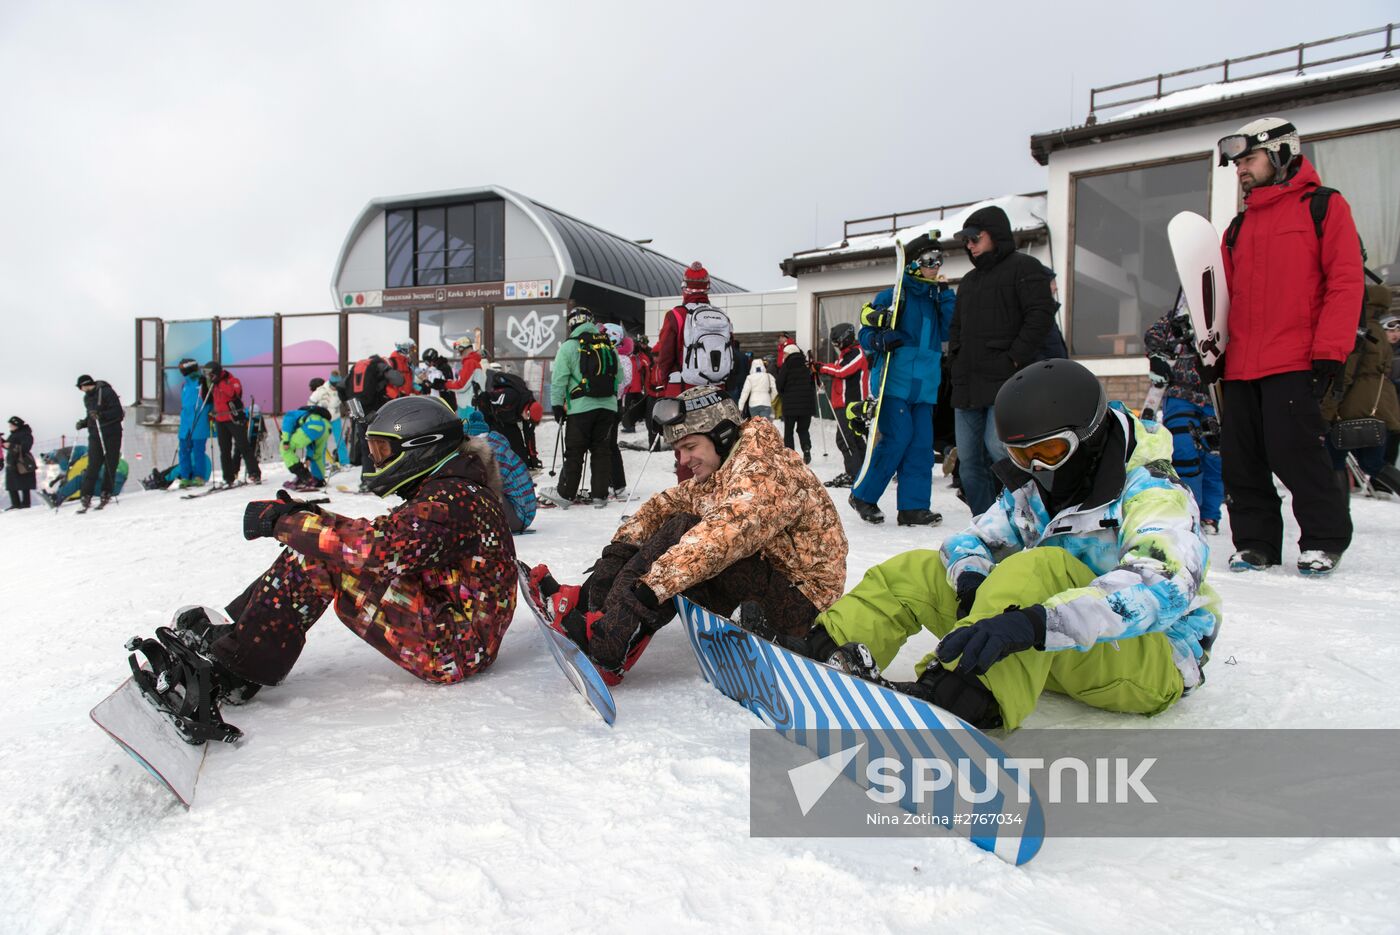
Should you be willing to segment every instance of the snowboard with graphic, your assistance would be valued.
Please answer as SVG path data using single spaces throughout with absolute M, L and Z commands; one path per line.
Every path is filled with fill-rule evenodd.
M 1229 296 L 1221 247 L 1221 236 L 1206 217 L 1185 210 L 1177 214 L 1168 224 L 1168 239 L 1191 320 L 1204 375 L 1208 375 L 1217 370 L 1228 343 Z
M 612 725 L 616 717 L 616 706 L 609 689 L 598 670 L 577 645 L 551 626 L 544 609 L 533 601 L 529 588 L 530 567 L 521 560 L 518 564 L 519 586 L 523 604 L 530 609 L 536 620 L 551 654 L 572 685 L 607 724 Z
M 720 691 L 791 740 L 824 758 L 851 750 L 851 742 L 860 741 L 860 751 L 850 756 L 841 774 L 869 790 L 868 770 L 872 762 L 888 757 L 899 761 L 907 776 L 915 772 L 914 760 L 940 760 L 946 763 L 970 762 L 971 782 L 980 791 L 995 785 L 996 793 L 981 805 L 960 799 L 951 788 L 917 799 L 911 782 L 899 805 L 911 813 L 938 817 L 937 825 L 1016 866 L 1027 862 L 1038 853 L 1044 838 L 1045 818 L 1035 791 L 1006 771 L 1007 755 L 986 735 L 950 713 L 912 697 L 808 659 L 762 639 L 682 597 L 675 599 L 703 676 Z

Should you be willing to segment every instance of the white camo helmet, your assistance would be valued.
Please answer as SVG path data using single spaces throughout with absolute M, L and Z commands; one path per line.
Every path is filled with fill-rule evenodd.
M 1220 165 L 1224 166 L 1251 151 L 1264 150 L 1268 152 L 1271 165 L 1278 171 L 1284 171 L 1293 160 L 1301 154 L 1301 141 L 1297 128 L 1290 122 L 1280 117 L 1263 117 L 1252 121 L 1241 128 L 1237 133 L 1223 138 L 1219 141 Z

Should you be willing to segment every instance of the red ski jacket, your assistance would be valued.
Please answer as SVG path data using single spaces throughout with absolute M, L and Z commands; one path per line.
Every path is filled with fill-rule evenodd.
M 473 375 L 481 367 L 482 357 L 478 351 L 473 350 L 462 356 L 460 363 L 458 374 L 456 378 L 447 380 L 444 387 L 451 390 L 460 390 L 465 388 Z
M 819 365 L 820 374 L 831 376 L 830 399 L 834 413 L 843 413 L 847 403 L 865 399 L 870 397 L 869 374 L 869 365 L 860 346 L 854 344 L 841 353 L 837 363 Z
M 663 320 L 657 342 L 654 346 L 655 362 L 651 377 L 654 393 L 658 398 L 677 398 L 688 386 L 680 380 L 680 371 L 684 356 L 684 336 L 685 320 L 688 313 L 686 305 L 672 307 Z M 674 373 L 675 379 L 670 379 Z
M 1344 361 L 1353 349 L 1363 301 L 1364 285 L 1360 241 L 1349 205 L 1339 193 L 1330 197 L 1320 239 L 1315 230 L 1310 209 L 1310 195 L 1320 184 L 1317 172 L 1305 157 L 1296 173 L 1287 182 L 1253 189 L 1245 198 L 1246 210 L 1233 248 L 1222 245 L 1230 302 L 1224 379 L 1251 380 L 1279 373 L 1310 370 L 1313 359 Z
M 231 405 L 235 399 L 241 400 L 242 392 L 241 382 L 232 374 L 225 369 L 217 379 L 213 381 L 212 397 L 214 404 L 214 420 L 226 423 L 233 421 Z M 240 419 L 246 419 L 246 409 L 240 412 Z
M 384 387 L 386 399 L 393 399 L 414 394 L 414 379 L 412 366 L 407 357 L 396 350 L 387 357 L 388 364 L 401 373 L 405 379 L 401 386 L 396 386 L 386 381 Z

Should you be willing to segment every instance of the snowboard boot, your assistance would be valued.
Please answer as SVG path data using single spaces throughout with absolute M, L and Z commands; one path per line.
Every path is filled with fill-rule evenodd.
M 1219 536 L 1219 525 L 1218 520 L 1203 519 L 1200 524 L 1202 533 L 1208 536 Z
M 811 453 L 810 449 L 803 449 L 803 460 L 804 464 L 811 464 Z
M 1231 555 L 1228 563 L 1231 571 L 1238 572 L 1267 570 L 1278 563 L 1272 561 L 1261 551 L 1253 549 L 1242 549 Z
M 863 521 L 874 524 L 880 524 L 884 522 L 884 516 L 876 504 L 871 503 L 858 499 L 853 493 L 849 498 L 849 503 Z
M 1400 469 L 1393 465 L 1385 465 L 1375 474 L 1371 476 L 1371 485 L 1376 492 L 1400 495 Z
M 826 664 L 854 677 L 884 686 L 891 685 L 883 676 L 869 649 L 864 643 L 851 642 L 840 646 L 825 660 Z
M 941 514 L 927 509 L 901 510 L 897 512 L 897 526 L 934 526 L 940 524 L 943 518 Z
M 1342 553 L 1317 550 L 1306 550 L 1301 553 L 1297 561 L 1297 569 L 1300 575 L 1307 576 L 1322 576 L 1329 575 L 1341 561 Z
M 917 681 L 890 684 L 896 690 L 919 699 L 955 715 L 980 730 L 998 729 L 1002 723 L 999 706 L 994 695 L 977 677 L 963 674 L 944 667 L 935 661 L 926 668 Z
M 133 680 L 147 701 L 168 719 L 183 740 L 192 745 L 201 745 L 210 740 L 232 743 L 242 739 L 242 731 L 224 722 L 218 707 L 218 698 L 211 663 L 184 644 L 170 627 L 158 627 L 154 639 L 134 637 L 125 644 L 130 653 L 128 660 Z
M 824 484 L 829 488 L 847 488 L 851 487 L 853 483 L 853 479 L 849 473 L 843 472 Z
M 216 699 L 237 706 L 247 703 L 263 685 L 243 678 L 227 670 L 212 653 L 213 644 L 234 631 L 234 624 L 216 609 L 200 606 L 186 606 L 177 611 L 172 629 L 175 635 L 186 647 L 210 664 Z

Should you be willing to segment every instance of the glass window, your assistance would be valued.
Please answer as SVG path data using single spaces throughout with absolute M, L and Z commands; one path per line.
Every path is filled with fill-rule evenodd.
M 303 405 L 310 394 L 309 381 L 314 378 L 326 379 L 338 365 L 339 316 L 332 315 L 285 316 L 282 320 L 282 337 L 281 400 L 284 411 Z
M 1316 168 L 1324 185 L 1342 193 L 1349 204 L 1368 257 L 1367 266 L 1391 284 L 1400 284 L 1400 127 L 1315 142 L 1303 142 L 1303 154 Z
M 504 279 L 504 202 L 499 200 L 479 202 L 476 207 L 476 224 L 475 245 L 477 282 L 496 282 Z
M 244 404 L 251 408 L 255 402 L 263 412 L 271 412 L 273 407 L 273 319 L 269 317 L 223 321 L 219 357 L 221 364 L 238 378 L 242 386 Z
M 858 331 L 860 327 L 859 318 L 862 306 L 873 299 L 877 292 L 874 290 L 857 293 L 840 295 L 823 295 L 817 297 L 817 328 L 814 336 L 815 354 L 816 360 L 823 363 L 834 362 L 836 354 L 830 341 L 830 331 L 833 326 L 842 322 L 852 323 Z
M 414 285 L 412 276 L 413 264 L 413 211 L 408 209 L 390 211 L 386 213 L 386 288 L 396 288 Z
M 446 208 L 422 208 L 417 211 L 417 236 L 415 262 L 418 285 L 443 285 L 446 251 Z
M 1071 271 L 1073 288 L 1068 320 L 1072 353 L 1077 356 L 1137 356 L 1143 354 L 1142 335 L 1147 327 L 1174 304 L 1179 286 L 1167 238 L 1167 224 L 1174 215 L 1185 210 L 1207 214 L 1210 160 L 1206 157 L 1153 166 L 1074 178 Z
M 177 414 L 180 408 L 181 376 L 178 370 L 178 362 L 184 358 L 194 359 L 202 366 L 213 358 L 213 320 L 206 320 L 165 322 L 164 362 L 167 366 L 163 373 L 165 391 L 163 411 L 167 414 Z M 154 383 L 149 383 L 150 391 L 154 392 Z
M 447 247 L 445 263 L 446 269 L 446 281 L 450 283 L 468 283 L 476 281 L 474 277 L 474 251 L 476 223 L 476 206 L 472 204 L 450 206 L 447 210 L 446 241 Z
M 493 346 L 496 356 L 501 358 L 542 357 L 553 357 L 562 341 L 567 338 L 565 304 L 560 302 L 501 306 L 496 306 L 494 311 Z
M 347 358 L 351 365 L 374 354 L 386 357 L 393 352 L 396 343 L 407 338 L 409 334 L 408 313 L 378 313 L 367 312 L 348 314 L 348 339 Z
M 501 369 L 522 377 L 544 409 L 547 414 L 552 407 L 553 403 L 550 397 L 550 381 L 552 370 L 552 359 L 538 359 L 526 360 L 514 359 L 499 361 Z

